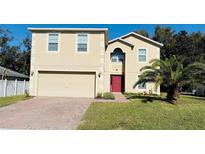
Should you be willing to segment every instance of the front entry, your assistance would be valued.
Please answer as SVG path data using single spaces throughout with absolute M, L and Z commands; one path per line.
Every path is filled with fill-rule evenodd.
M 123 85 L 124 81 L 123 83 L 124 79 L 123 81 L 123 76 L 121 75 L 111 75 L 111 91 L 114 92 L 123 92 Z

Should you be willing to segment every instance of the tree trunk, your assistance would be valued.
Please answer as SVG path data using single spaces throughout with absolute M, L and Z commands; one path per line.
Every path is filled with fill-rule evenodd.
M 178 89 L 180 89 L 178 85 L 174 85 L 170 86 L 167 92 L 167 99 L 170 103 L 175 104 L 177 101 L 179 97 L 180 91 L 179 93 L 180 90 Z

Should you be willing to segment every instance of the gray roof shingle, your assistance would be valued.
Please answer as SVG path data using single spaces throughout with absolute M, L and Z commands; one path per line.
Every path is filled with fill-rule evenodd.
M 16 72 L 9 69 L 7 69 L 1 66 L 0 67 L 0 76 L 2 76 L 5 71 L 5 69 L 6 69 L 6 73 L 5 76 L 14 77 L 25 78 L 29 78 L 29 76 Z

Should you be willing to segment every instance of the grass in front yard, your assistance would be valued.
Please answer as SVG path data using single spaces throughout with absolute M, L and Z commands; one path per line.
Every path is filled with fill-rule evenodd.
M 26 100 L 30 98 L 31 98 L 31 97 L 24 95 L 20 95 L 18 96 L 14 96 L 4 97 L 0 97 L 0 107 L 6 106 L 12 104 L 16 103 L 20 101 Z
M 108 130 L 115 129 L 136 130 L 134 129 L 141 130 L 159 130 L 157 129 L 166 130 L 179 130 L 190 129 L 188 130 L 197 129 L 205 129 L 205 99 L 200 97 L 186 96 L 182 95 L 179 100 L 178 105 L 172 105 L 164 101 L 164 97 L 148 97 L 150 96 L 144 97 L 137 97 L 134 99 L 130 99 L 130 102 L 126 103 L 93 103 L 89 108 L 83 118 L 77 129 L 92 130 Z

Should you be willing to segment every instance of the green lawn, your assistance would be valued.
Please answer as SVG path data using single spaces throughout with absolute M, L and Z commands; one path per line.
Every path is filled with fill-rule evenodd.
M 31 98 L 31 97 L 24 95 L 20 95 L 18 96 L 4 97 L 0 97 L 0 107 L 6 106 L 12 104 L 17 103 L 17 102 Z
M 119 129 L 132 130 L 159 130 L 157 129 L 167 130 L 172 129 L 170 130 L 199 129 L 205 129 L 205 100 L 204 98 L 188 96 L 181 96 L 178 105 L 173 105 L 166 103 L 163 99 L 164 97 L 159 98 L 145 97 L 138 97 L 134 99 L 130 99 L 130 102 L 126 103 L 93 103 L 89 108 L 83 118 L 77 129 L 94 130 L 94 129 L 101 130 Z

